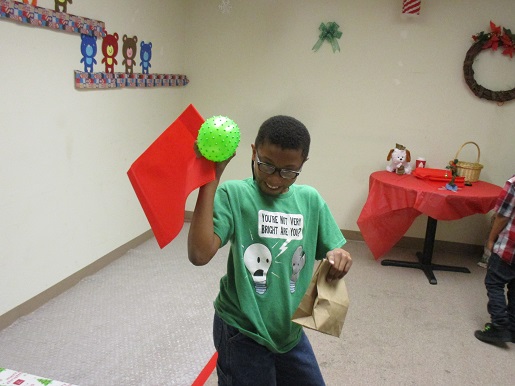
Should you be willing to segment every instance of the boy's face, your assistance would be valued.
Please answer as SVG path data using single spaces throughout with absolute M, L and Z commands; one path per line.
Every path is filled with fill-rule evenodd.
M 273 195 L 279 195 L 287 192 L 290 186 L 295 182 L 296 178 L 288 179 L 281 176 L 278 169 L 284 169 L 290 171 L 300 171 L 304 162 L 301 149 L 283 149 L 279 146 L 266 142 L 257 148 L 253 143 L 252 148 L 252 158 L 254 165 L 254 173 L 256 181 L 261 191 L 266 194 Z M 261 163 L 273 166 L 277 169 L 272 174 L 268 174 L 262 171 L 258 165 L 258 158 Z

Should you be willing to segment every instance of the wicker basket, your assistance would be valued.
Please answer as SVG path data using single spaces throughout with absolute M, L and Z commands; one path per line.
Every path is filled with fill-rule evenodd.
M 474 142 L 469 141 L 464 143 L 460 148 L 456 154 L 455 159 L 458 159 L 457 168 L 457 172 L 458 176 L 464 177 L 466 182 L 478 182 L 480 174 L 483 165 L 479 163 L 480 157 L 480 149 L 478 145 Z M 463 147 L 468 144 L 472 144 L 476 146 L 478 153 L 476 162 L 465 162 L 459 160 L 459 154 Z

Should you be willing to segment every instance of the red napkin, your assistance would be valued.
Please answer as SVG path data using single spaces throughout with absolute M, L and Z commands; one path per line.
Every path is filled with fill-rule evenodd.
M 419 168 L 416 168 L 412 173 L 413 175 L 430 183 L 437 185 L 443 186 L 447 183 L 451 181 L 452 175 L 451 171 L 446 169 Z M 465 178 L 457 176 L 454 182 L 458 188 L 464 188 Z
M 127 173 L 133 187 L 160 247 L 163 248 L 173 240 L 181 230 L 184 223 L 185 202 L 188 196 L 195 189 L 215 179 L 215 166 L 213 162 L 203 158 L 197 158 L 193 148 L 201 125 L 205 122 L 193 105 L 189 105 L 184 111 L 148 148 L 131 166 Z

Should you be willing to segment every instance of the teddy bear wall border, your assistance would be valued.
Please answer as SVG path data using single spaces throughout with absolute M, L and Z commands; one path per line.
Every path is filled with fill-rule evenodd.
M 81 34 L 81 52 L 85 41 L 87 41 L 90 49 L 95 44 L 94 51 L 96 55 L 96 38 L 117 37 L 117 33 L 110 35 L 106 33 L 105 22 L 67 13 L 67 1 L 62 6 L 57 0 L 55 10 L 37 6 L 37 0 L 28 1 L 0 0 L 0 19 L 26 24 L 36 27 L 49 28 L 57 31 Z M 85 71 L 74 70 L 74 84 L 76 89 L 101 89 L 124 88 L 159 87 L 177 87 L 186 86 L 189 82 L 188 76 L 181 74 L 149 74 L 152 44 L 148 42 L 141 42 L 141 49 L 145 50 L 141 59 L 142 73 L 134 73 L 132 66 L 129 71 L 126 65 L 125 73 L 120 72 L 115 73 L 112 63 L 117 64 L 116 58 L 104 56 L 102 63 L 106 63 L 106 72 L 93 72 L 93 65 L 97 63 L 93 56 L 85 57 L 84 52 L 81 61 L 85 66 Z M 111 64 L 108 69 L 108 60 Z

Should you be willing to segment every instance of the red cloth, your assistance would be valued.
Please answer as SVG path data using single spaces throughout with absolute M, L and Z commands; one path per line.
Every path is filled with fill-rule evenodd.
M 189 105 L 184 111 L 149 147 L 132 165 L 128 171 L 128 176 L 160 247 L 163 248 L 175 238 L 182 228 L 184 221 L 185 203 L 188 196 L 194 189 L 215 179 L 215 167 L 214 163 L 204 158 L 197 158 L 193 148 L 199 130 L 204 120 L 193 105 Z
M 452 178 L 452 171 L 445 169 L 421 168 L 416 168 L 412 173 L 414 176 L 422 179 L 429 183 L 438 187 L 445 186 L 445 184 L 450 182 Z M 455 185 L 459 188 L 464 188 L 465 178 L 463 177 L 457 176 L 454 181 Z
M 494 208 L 496 200 L 501 190 L 501 187 L 482 181 L 478 181 L 455 192 L 440 188 L 412 175 L 400 175 L 386 171 L 379 171 L 371 174 L 369 181 L 369 195 L 357 221 L 359 227 L 365 241 L 376 259 L 388 252 L 402 237 L 419 215 L 425 214 L 438 220 L 454 220 L 478 213 L 486 213 Z

